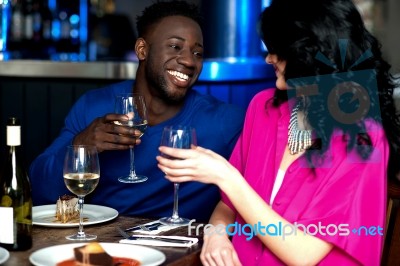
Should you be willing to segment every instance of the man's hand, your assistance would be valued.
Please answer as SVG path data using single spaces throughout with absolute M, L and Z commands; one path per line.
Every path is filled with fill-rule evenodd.
M 91 145 L 96 146 L 99 153 L 105 150 L 125 150 L 130 148 L 136 145 L 140 144 L 140 138 L 141 132 L 132 128 L 124 126 L 118 125 L 117 121 L 126 121 L 129 119 L 127 115 L 113 114 L 108 114 L 103 117 L 100 117 L 96 119 L 84 130 L 75 137 L 73 141 L 73 145 Z

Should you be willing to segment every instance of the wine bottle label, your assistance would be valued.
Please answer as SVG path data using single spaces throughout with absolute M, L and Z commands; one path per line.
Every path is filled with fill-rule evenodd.
M 1 232 L 0 237 L 0 243 L 9 244 L 14 244 L 14 230 L 13 223 L 14 225 L 13 216 L 13 208 L 9 207 L 0 207 L 0 218 L 1 216 L 0 223 Z
M 21 127 L 19 126 L 7 126 L 7 145 L 10 146 L 20 146 L 21 144 Z

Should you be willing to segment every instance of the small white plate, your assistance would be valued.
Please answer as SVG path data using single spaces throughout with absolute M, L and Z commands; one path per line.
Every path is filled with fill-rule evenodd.
M 140 266 L 152 266 L 159 265 L 165 261 L 166 257 L 162 252 L 155 249 L 141 246 L 127 244 L 113 243 L 99 243 L 110 256 L 129 258 L 137 260 L 141 262 Z M 58 245 L 45 248 L 38 250 L 34 252 L 30 255 L 29 260 L 33 265 L 38 266 L 54 266 L 62 261 L 74 258 L 73 248 L 85 245 L 85 243 L 71 243 L 73 244 Z
M 78 222 L 70 223 L 61 223 L 60 221 L 56 221 L 55 217 L 56 209 L 56 204 L 52 205 L 48 205 L 36 206 L 32 208 L 32 221 L 34 225 L 37 225 L 49 227 L 75 227 L 79 225 Z M 117 217 L 119 213 L 115 209 L 103 206 L 94 205 L 88 204 L 84 204 L 83 211 L 83 216 L 85 219 L 83 224 L 88 225 L 102 223 L 113 219 Z
M 7 261 L 10 255 L 8 251 L 9 250 L 3 249 L 5 248 L 0 247 L 0 264 L 1 264 Z

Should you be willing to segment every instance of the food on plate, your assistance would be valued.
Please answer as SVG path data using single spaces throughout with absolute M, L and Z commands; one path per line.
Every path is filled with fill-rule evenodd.
M 81 247 L 74 248 L 74 252 L 75 258 L 79 265 L 86 266 L 86 265 L 113 266 L 113 259 L 110 255 L 106 253 L 102 246 L 98 243 L 97 242 L 93 242 Z
M 58 198 L 56 205 L 56 220 L 61 222 L 62 223 L 66 223 L 79 219 L 78 200 L 79 199 L 75 197 L 70 195 L 64 195 Z
M 141 264 L 139 261 L 131 258 L 127 258 L 121 257 L 110 256 L 98 242 L 92 242 L 85 245 L 77 247 L 73 249 L 74 253 L 74 258 L 66 260 L 60 262 L 55 266 L 140 266 Z

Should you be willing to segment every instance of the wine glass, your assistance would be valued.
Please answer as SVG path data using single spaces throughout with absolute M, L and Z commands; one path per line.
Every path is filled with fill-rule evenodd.
M 92 192 L 97 186 L 99 182 L 100 172 L 99 160 L 97 150 L 95 146 L 83 145 L 71 145 L 67 147 L 63 170 L 64 182 L 69 191 L 76 195 L 78 197 L 79 211 L 79 230 L 77 234 L 66 236 L 67 239 L 72 240 L 78 240 L 87 241 L 96 239 L 97 235 L 92 235 L 86 234 L 83 230 L 83 211 L 84 197 Z
M 140 95 L 131 93 L 126 94 L 118 95 L 116 99 L 115 108 L 115 112 L 118 114 L 124 114 L 129 117 L 129 121 L 116 121 L 116 123 L 125 126 L 131 127 L 141 132 L 140 138 L 144 133 L 147 128 L 148 121 L 147 118 L 147 111 L 145 103 L 144 97 Z M 130 172 L 128 175 L 124 176 L 118 178 L 119 181 L 125 183 L 138 183 L 146 181 L 148 178 L 145 176 L 136 174 L 134 162 L 134 149 L 133 146 L 130 150 Z
M 196 133 L 195 129 L 187 126 L 168 126 L 164 128 L 161 141 L 161 146 L 166 146 L 176 148 L 185 149 L 189 149 L 193 146 L 197 145 Z M 166 225 L 185 225 L 189 224 L 190 220 L 185 218 L 180 217 L 178 213 L 178 201 L 179 183 L 174 183 L 174 197 L 173 212 L 171 217 L 164 217 L 160 219 L 160 222 Z M 169 156 L 162 154 L 162 156 L 167 157 L 174 159 Z

